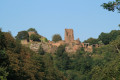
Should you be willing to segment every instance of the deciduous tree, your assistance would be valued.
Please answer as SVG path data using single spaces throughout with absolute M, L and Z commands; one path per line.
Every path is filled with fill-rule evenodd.
M 18 31 L 18 35 L 17 33 L 16 39 L 20 40 L 24 40 L 25 39 L 29 40 L 29 35 L 27 31 L 20 31 L 19 33 Z
M 53 34 L 52 41 L 56 42 L 62 40 L 62 38 L 59 34 L 55 34 L 54 36 Z

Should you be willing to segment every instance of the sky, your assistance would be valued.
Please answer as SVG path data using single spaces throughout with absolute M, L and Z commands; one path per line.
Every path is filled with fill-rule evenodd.
M 52 40 L 52 36 L 55 34 L 60 34 L 64 41 L 64 29 L 73 29 L 74 31 L 74 35 L 75 39 L 79 38 L 82 42 L 83 41 L 91 37 L 96 38 L 100 35 L 101 32 L 105 32 L 106 33 L 111 31 L 112 30 L 117 30 L 119 29 L 118 24 L 120 24 L 120 13 L 114 12 L 110 12 L 102 8 L 100 5 L 103 3 L 110 1 L 111 0 L 0 0 L 0 28 L 2 28 L 2 31 L 8 32 L 9 31 L 11 32 L 13 36 L 16 36 L 19 31 L 27 30 L 30 28 L 35 28 L 39 34 L 49 39 L 50 40 Z

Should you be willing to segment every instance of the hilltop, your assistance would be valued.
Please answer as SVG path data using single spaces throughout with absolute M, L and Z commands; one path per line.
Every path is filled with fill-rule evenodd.
M 76 41 L 73 36 L 73 31 L 70 29 L 66 29 L 65 33 L 66 35 L 66 36 L 65 40 L 61 40 L 61 38 L 60 37 L 58 42 L 58 39 L 54 42 L 48 40 L 44 37 L 36 33 L 38 32 L 29 31 L 33 33 L 31 38 L 29 36 L 28 31 L 22 31 L 18 32 L 18 34 L 15 40 L 9 32 L 2 32 L 0 29 L 0 79 L 3 80 L 53 80 L 114 80 L 112 79 L 119 80 L 120 78 L 120 65 L 119 67 L 120 61 L 120 30 L 113 30 L 109 33 L 102 33 L 100 34 L 98 39 L 90 38 L 89 39 L 84 41 L 86 43 L 90 43 L 88 44 L 92 45 L 100 43 L 105 45 L 100 46 L 97 48 L 93 48 L 92 52 L 85 51 L 85 50 L 84 46 L 74 52 L 70 52 L 73 54 L 69 55 L 70 53 L 66 51 L 66 45 L 68 48 L 70 44 L 72 47 L 78 44 L 75 44 Z M 55 49 L 56 48 L 55 53 L 51 54 L 46 51 L 42 45 L 44 44 L 45 48 L 50 42 L 52 42 L 51 46 L 52 45 Z M 35 51 L 29 48 L 33 43 L 36 49 L 36 45 L 38 45 L 38 49 Z M 67 44 L 65 45 L 60 45 L 57 47 L 54 47 L 52 44 L 56 44 L 62 42 L 61 41 Z M 24 39 L 28 40 L 25 42 L 28 44 L 21 45 L 21 40 L 26 40 Z M 79 45 L 82 44 L 78 39 L 77 41 L 79 41 Z M 71 35 L 71 38 L 68 36 L 69 35 Z M 48 48 L 45 49 L 48 50 Z
M 91 45 L 88 43 L 83 42 L 83 44 L 79 39 L 79 38 L 76 40 L 74 40 L 74 33 L 73 29 L 65 29 L 65 40 L 59 40 L 55 42 L 55 41 L 46 40 L 48 39 L 38 34 L 36 30 L 32 28 L 31 27 L 28 31 L 28 39 L 25 39 L 21 40 L 21 44 L 27 46 L 32 50 L 36 52 L 37 52 L 40 46 L 42 47 L 45 52 L 51 53 L 55 53 L 55 52 L 60 45 L 65 45 L 65 48 L 66 52 L 70 53 L 74 53 L 78 50 L 82 48 L 87 52 L 93 52 L 93 48 L 98 48 L 103 45 L 99 44 L 95 43 L 97 44 L 91 44 Z M 37 38 L 37 35 L 39 39 L 38 40 L 34 40 L 30 38 L 33 37 L 35 38 L 35 34 Z

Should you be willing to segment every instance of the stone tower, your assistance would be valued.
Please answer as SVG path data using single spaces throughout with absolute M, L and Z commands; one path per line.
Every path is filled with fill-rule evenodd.
M 74 38 L 73 29 L 65 29 L 65 42 L 70 42 L 74 41 Z

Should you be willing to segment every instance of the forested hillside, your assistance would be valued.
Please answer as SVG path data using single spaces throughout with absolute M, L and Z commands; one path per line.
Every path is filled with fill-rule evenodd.
M 109 33 L 101 33 L 98 39 L 97 38 L 98 43 L 100 41 L 105 45 L 99 48 L 95 49 L 94 50 L 92 53 L 88 53 L 83 50 L 82 48 L 77 51 L 76 54 L 70 54 L 65 52 L 65 46 L 63 45 L 59 46 L 57 50 L 54 54 L 46 53 L 42 50 L 42 48 L 39 49 L 38 53 L 36 53 L 30 50 L 29 48 L 22 46 L 18 40 L 15 40 L 9 32 L 2 32 L 0 29 L 0 79 L 3 80 L 120 80 L 120 34 L 119 36 L 120 31 L 118 30 L 114 30 Z M 86 42 L 89 41 L 91 40 L 86 40 Z M 107 36 L 107 37 L 105 36 L 106 34 Z
M 29 49 L 21 45 L 20 42 L 14 39 L 9 32 L 2 32 L 0 29 L 0 79 L 3 80 L 65 80 L 66 78 L 63 73 L 64 72 L 59 71 L 58 69 L 54 67 L 53 58 L 51 55 L 46 53 L 45 55 L 35 54 L 37 53 L 33 52 Z

